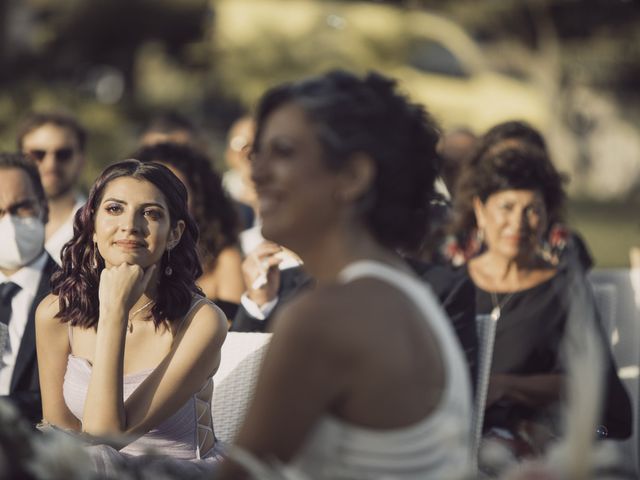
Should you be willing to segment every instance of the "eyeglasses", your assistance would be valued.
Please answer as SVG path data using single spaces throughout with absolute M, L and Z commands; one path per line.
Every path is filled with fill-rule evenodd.
M 30 217 L 37 215 L 39 208 L 39 202 L 35 199 L 25 199 L 15 203 L 4 208 L 0 207 L 0 218 L 4 217 L 5 214 L 7 214 L 23 218 Z
M 64 147 L 59 149 L 53 150 L 33 149 L 28 151 L 28 154 L 37 162 L 42 162 L 46 156 L 49 152 L 53 153 L 55 158 L 56 162 L 65 163 L 71 160 L 75 152 L 73 148 L 69 147 Z

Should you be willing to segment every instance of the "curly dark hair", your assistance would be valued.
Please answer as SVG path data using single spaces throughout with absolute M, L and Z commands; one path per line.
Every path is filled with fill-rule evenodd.
M 74 326 L 97 328 L 99 307 L 98 292 L 100 273 L 106 265 L 93 241 L 96 210 L 101 201 L 106 187 L 112 180 L 123 177 L 129 177 L 150 182 L 162 192 L 167 202 L 171 227 L 175 227 L 179 219 L 185 222 L 185 228 L 179 243 L 172 249 L 171 266 L 173 272 L 171 276 L 160 275 L 157 299 L 151 311 L 156 329 L 166 319 L 171 320 L 183 317 L 190 306 L 193 294 L 201 292 L 194 282 L 202 273 L 197 251 L 198 227 L 188 212 L 186 188 L 166 166 L 155 163 L 144 163 L 134 159 L 129 159 L 107 166 L 91 188 L 87 202 L 74 216 L 74 237 L 62 248 L 62 268 L 51 277 L 52 293 L 58 295 L 60 307 L 58 315 L 62 322 L 69 322 Z M 169 257 L 165 254 L 162 258 L 159 271 L 164 272 Z M 93 264 L 97 258 L 97 269 Z
M 214 266 L 218 255 L 224 248 L 238 244 L 238 232 L 239 228 L 238 215 L 232 202 L 222 185 L 221 177 L 213 170 L 210 161 L 206 155 L 195 149 L 184 144 L 168 143 L 161 143 L 150 146 L 142 147 L 133 156 L 143 162 L 158 162 L 167 164 L 182 172 L 187 179 L 193 197 L 191 201 L 191 212 L 200 230 L 200 236 L 198 247 L 205 269 Z
M 404 95 L 397 93 L 395 81 L 374 72 L 360 78 L 348 72 L 338 70 L 294 83 L 286 83 L 269 90 L 261 99 L 257 112 L 257 127 L 253 153 L 258 153 L 266 120 L 275 110 L 289 103 L 294 103 L 303 109 L 314 126 L 324 152 L 324 161 L 328 168 L 339 171 L 354 154 L 365 153 L 375 162 L 377 173 L 373 186 L 359 201 L 359 212 L 377 241 L 389 248 L 413 249 L 422 242 L 428 227 L 428 205 L 434 194 L 434 185 L 438 165 L 436 147 L 439 137 L 439 130 L 435 122 L 422 105 L 411 103 Z
M 482 158 L 493 151 L 518 145 L 529 145 L 540 149 L 548 156 L 548 151 L 546 142 L 542 134 L 528 123 L 520 120 L 512 120 L 497 124 L 489 129 L 485 133 L 479 140 L 469 160 L 470 165 L 474 165 Z
M 499 149 L 488 148 L 473 159 L 472 165 L 463 172 L 457 184 L 453 202 L 454 216 L 451 231 L 465 241 L 477 226 L 473 206 L 473 199 L 477 196 L 483 203 L 494 193 L 510 189 L 533 190 L 542 194 L 548 219 L 548 227 L 562 220 L 566 194 L 564 189 L 565 177 L 556 170 L 546 151 L 533 144 L 521 143 L 506 145 Z

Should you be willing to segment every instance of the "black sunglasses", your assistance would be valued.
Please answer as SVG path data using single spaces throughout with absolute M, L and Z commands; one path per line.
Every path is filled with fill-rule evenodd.
M 65 147 L 58 149 L 51 151 L 54 155 L 56 161 L 62 163 L 68 162 L 72 158 L 74 154 L 74 149 L 70 147 Z M 28 151 L 29 155 L 35 160 L 39 162 L 43 161 L 49 151 L 41 149 L 33 149 Z

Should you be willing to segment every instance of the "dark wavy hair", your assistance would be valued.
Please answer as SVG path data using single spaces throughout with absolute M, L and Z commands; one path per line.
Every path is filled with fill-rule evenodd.
M 200 230 L 198 247 L 205 269 L 213 267 L 220 252 L 228 246 L 237 245 L 239 225 L 237 213 L 231 200 L 223 188 L 220 176 L 213 170 L 209 158 L 204 154 L 189 146 L 175 143 L 161 143 L 150 146 L 144 147 L 137 151 L 134 157 L 143 162 L 159 162 L 169 164 L 183 173 L 187 179 L 193 196 L 191 207 L 193 216 Z
M 546 151 L 533 144 L 525 143 L 504 145 L 500 148 L 489 148 L 474 158 L 472 163 L 462 174 L 457 184 L 454 199 L 454 218 L 451 228 L 454 233 L 465 242 L 477 227 L 473 206 L 473 200 L 476 196 L 484 203 L 492 194 L 506 190 L 517 189 L 539 191 L 542 195 L 548 219 L 548 228 L 562 220 L 566 194 L 564 189 L 565 177 L 556 170 Z
M 100 274 L 105 264 L 93 241 L 96 211 L 102 199 L 106 186 L 116 178 L 129 177 L 150 182 L 162 192 L 168 204 L 170 223 L 173 229 L 181 219 L 186 225 L 179 243 L 171 251 L 171 267 L 173 271 L 171 277 L 163 275 L 168 261 L 168 255 L 164 254 L 161 260 L 157 299 L 151 311 L 156 329 L 167 319 L 171 320 L 183 317 L 188 310 L 194 293 L 201 293 L 195 282 L 202 272 L 196 246 L 199 231 L 187 208 L 187 193 L 185 187 L 169 169 L 157 163 L 144 163 L 134 159 L 129 159 L 107 166 L 91 188 L 87 202 L 74 216 L 74 237 L 62 248 L 62 268 L 51 277 L 52 293 L 58 295 L 60 307 L 58 317 L 64 322 L 70 322 L 72 326 L 97 327 L 99 308 L 98 291 Z M 96 258 L 97 268 L 93 265 Z
M 369 73 L 363 79 L 342 70 L 338 70 L 294 83 L 285 83 L 270 90 L 262 97 L 257 110 L 257 126 L 254 154 L 258 153 L 266 120 L 275 110 L 289 103 L 294 103 L 303 109 L 313 125 L 323 149 L 325 163 L 328 168 L 339 171 L 354 154 L 365 153 L 375 162 L 377 173 L 372 188 L 359 201 L 358 208 L 365 223 L 378 242 L 389 248 L 413 249 L 422 242 L 428 227 L 428 205 L 434 194 L 434 184 L 438 166 L 436 144 L 439 138 L 439 130 L 435 122 L 422 105 L 411 103 L 404 95 L 397 93 L 395 81 L 376 73 Z

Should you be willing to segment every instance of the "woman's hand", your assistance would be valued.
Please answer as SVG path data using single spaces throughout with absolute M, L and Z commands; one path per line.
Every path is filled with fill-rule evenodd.
M 280 284 L 280 271 L 278 266 L 282 261 L 282 247 L 272 242 L 266 242 L 262 243 L 247 255 L 242 265 L 242 269 L 247 290 L 247 296 L 259 306 L 263 305 L 274 299 L 277 295 Z
M 113 310 L 126 316 L 136 302 L 145 291 L 156 268 L 155 264 L 144 270 L 138 265 L 132 265 L 124 263 L 118 266 L 103 269 L 100 276 L 99 293 L 100 313 L 107 313 Z

